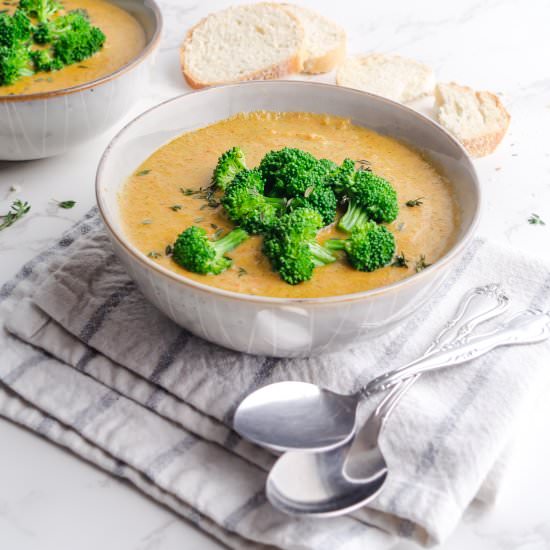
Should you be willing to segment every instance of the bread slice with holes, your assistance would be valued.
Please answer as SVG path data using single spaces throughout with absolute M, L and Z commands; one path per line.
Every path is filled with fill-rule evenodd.
M 346 34 L 343 28 L 327 18 L 310 9 L 292 4 L 281 4 L 285 9 L 298 18 L 303 27 L 305 32 L 303 50 L 303 67 L 302 72 L 313 74 L 325 73 L 331 71 L 344 60 L 346 52 Z
M 297 18 L 278 4 L 268 3 L 236 6 L 211 14 L 202 20 L 188 32 L 180 51 L 180 59 L 182 71 L 188 83 L 195 89 L 219 84 L 248 80 L 277 78 L 300 71 L 302 67 L 302 50 L 304 39 L 304 29 Z
M 432 69 L 428 66 L 417 61 L 399 56 L 373 53 L 373 54 L 355 56 L 347 58 L 340 67 L 337 74 L 337 84 L 358 89 L 383 96 L 392 100 L 404 103 L 433 93 L 435 85 L 435 77 Z
M 471 88 L 453 83 L 439 83 L 435 90 L 435 104 L 439 123 L 459 139 L 470 154 L 475 157 L 480 157 L 492 154 L 505 135 L 509 125 L 511 117 L 500 100 L 495 94 L 485 91 L 476 91 Z

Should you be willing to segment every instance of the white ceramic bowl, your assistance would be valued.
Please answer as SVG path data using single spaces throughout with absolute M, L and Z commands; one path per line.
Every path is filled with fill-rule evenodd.
M 159 44 L 162 27 L 161 11 L 153 0 L 109 0 L 134 16 L 142 26 L 146 35 L 146 45 L 137 57 L 114 72 L 95 80 L 69 88 L 34 94 L 2 96 L 0 91 L 0 160 L 30 160 L 58 155 L 99 135 L 122 117 L 142 95 L 149 81 L 150 71 L 155 52 Z
M 184 95 L 161 104 L 144 113 L 124 128 L 112 141 L 103 156 L 98 169 L 96 183 L 97 200 L 116 253 L 147 298 L 174 321 L 195 334 L 225 347 L 254 354 L 278 356 L 304 356 L 337 350 L 365 340 L 391 327 L 416 310 L 434 293 L 471 241 L 480 212 L 480 186 L 473 166 L 463 147 L 439 126 L 411 109 L 378 96 L 350 89 L 317 83 L 290 81 L 266 81 L 245 83 L 213 88 Z M 449 252 L 432 266 L 404 280 L 382 288 L 348 295 L 322 298 L 290 299 L 246 295 L 211 287 L 175 274 L 146 257 L 127 239 L 122 228 L 117 197 L 127 177 L 153 152 L 174 137 L 241 112 L 261 109 L 275 111 L 306 111 L 350 117 L 354 123 L 409 143 L 426 154 L 452 181 L 457 193 L 462 219 L 457 242 Z

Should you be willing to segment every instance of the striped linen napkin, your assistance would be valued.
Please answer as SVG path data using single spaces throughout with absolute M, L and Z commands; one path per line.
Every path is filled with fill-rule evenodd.
M 516 308 L 532 306 L 550 308 L 550 270 L 542 264 L 478 240 L 469 249 L 459 267 L 448 277 L 434 299 L 392 332 L 354 350 L 308 359 L 273 359 L 232 352 L 203 341 L 172 323 L 144 299 L 114 256 L 95 208 L 57 243 L 29 263 L 0 290 L 0 414 L 31 429 L 135 485 L 232 548 L 347 549 L 392 547 L 398 534 L 426 545 L 441 541 L 450 534 L 474 498 L 487 506 L 493 502 L 504 471 L 502 457 L 520 417 L 550 377 L 545 361 L 549 343 L 497 351 L 471 365 L 425 376 L 406 396 L 387 425 L 381 442 L 391 470 L 384 492 L 370 505 L 351 515 L 333 519 L 291 518 L 271 508 L 263 493 L 266 471 L 275 460 L 269 453 L 240 439 L 229 425 L 237 403 L 253 389 L 273 381 L 293 379 L 313 381 L 339 392 L 350 392 L 375 375 L 419 356 L 454 310 L 460 297 L 471 287 L 496 281 L 513 290 Z M 379 401 L 373 399 L 364 405 L 364 415 Z

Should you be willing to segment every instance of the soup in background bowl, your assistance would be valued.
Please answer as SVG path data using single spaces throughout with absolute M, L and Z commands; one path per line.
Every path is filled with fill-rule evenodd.
M 148 83 L 154 53 L 159 43 L 162 23 L 160 10 L 153 0 L 66 0 L 63 4 L 65 10 L 86 9 L 92 25 L 99 26 L 107 38 L 102 49 L 84 61 L 64 67 L 58 71 L 40 72 L 21 78 L 11 85 L 0 86 L 0 160 L 26 160 L 54 156 L 85 142 L 100 134 L 123 116 L 141 96 Z
M 203 338 L 230 348 L 251 353 L 278 356 L 304 356 L 346 348 L 388 329 L 421 306 L 436 290 L 471 239 L 479 214 L 480 193 L 476 174 L 464 149 L 436 123 L 401 105 L 360 91 L 313 83 L 276 81 L 246 83 L 209 89 L 170 100 L 144 113 L 119 133 L 104 154 L 97 173 L 98 203 L 116 252 L 146 297 L 176 322 Z M 245 150 L 248 166 L 255 166 L 265 151 L 293 145 L 334 161 L 365 153 L 375 172 L 388 178 L 397 189 L 401 210 L 399 217 L 389 227 L 404 252 L 415 259 L 423 254 L 431 266 L 416 274 L 413 266 L 402 270 L 389 266 L 373 273 L 354 272 L 344 261 L 317 269 L 311 281 L 294 286 L 283 283 L 259 254 L 259 237 L 252 238 L 231 253 L 235 268 L 219 276 L 193 275 L 174 265 L 169 257 L 147 257 L 149 249 L 165 246 L 190 224 L 232 227 L 220 212 L 201 208 L 201 201 L 182 194 L 179 188 L 198 188 L 209 182 L 217 157 L 229 147 L 239 144 Z M 403 201 L 425 196 L 427 208 L 407 208 Z M 329 226 L 319 241 L 337 231 Z M 170 210 L 176 198 L 182 209 Z M 239 277 L 239 267 L 245 268 L 247 275 Z

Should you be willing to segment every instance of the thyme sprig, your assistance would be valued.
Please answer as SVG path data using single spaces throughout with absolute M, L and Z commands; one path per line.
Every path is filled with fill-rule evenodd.
M 0 231 L 9 227 L 14 224 L 17 220 L 21 219 L 24 215 L 28 213 L 31 207 L 28 202 L 17 199 L 11 204 L 10 209 L 6 215 L 0 215 Z

